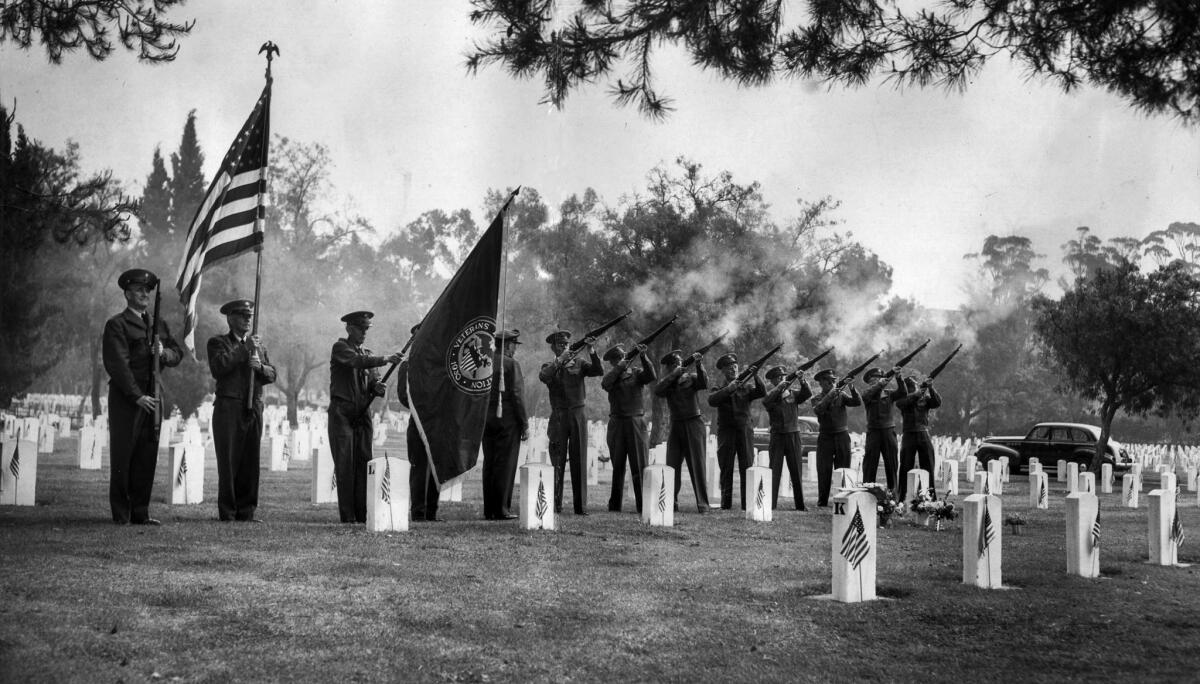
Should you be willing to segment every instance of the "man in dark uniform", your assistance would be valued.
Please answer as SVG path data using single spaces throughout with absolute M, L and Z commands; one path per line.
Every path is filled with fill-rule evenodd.
M 330 403 L 328 411 L 328 437 L 334 462 L 340 520 L 344 523 L 366 523 L 366 485 L 367 465 L 372 456 L 373 424 L 366 410 L 372 396 L 383 396 L 386 391 L 376 368 L 400 360 L 399 352 L 386 356 L 374 356 L 369 349 L 362 346 L 373 317 L 373 312 L 359 311 L 342 316 L 347 336 L 336 341 L 331 349 L 330 372 Z
M 929 476 L 931 498 L 936 499 L 936 489 L 933 483 L 935 460 L 935 452 L 929 433 L 929 411 L 941 406 L 941 397 L 934 387 L 931 380 L 925 380 L 919 386 L 911 376 L 904 380 L 907 395 L 896 400 L 896 405 L 901 411 L 903 434 L 901 440 L 900 455 L 900 466 L 899 499 L 902 503 L 907 500 L 907 474 L 918 462 L 920 468 L 926 470 Z
M 786 367 L 778 364 L 766 372 L 767 392 L 762 403 L 768 414 L 770 427 L 769 450 L 772 479 L 772 509 L 777 507 L 783 466 L 786 461 L 793 490 L 796 510 L 806 511 L 800 474 L 802 445 L 800 440 L 799 405 L 812 396 L 812 390 L 801 373 L 788 380 Z M 792 389 L 798 380 L 799 388 Z
M 721 509 L 732 509 L 732 487 L 734 460 L 736 455 L 739 476 L 741 509 L 745 509 L 746 469 L 752 465 L 754 458 L 752 425 L 750 419 L 750 401 L 766 396 L 765 390 L 757 368 L 753 368 L 750 376 L 753 380 L 753 386 L 748 388 L 745 381 L 738 383 L 736 379 L 740 371 L 737 355 L 731 352 L 719 357 L 716 364 L 725 377 L 725 385 L 709 394 L 708 404 L 717 408 L 717 457 L 720 470 Z
M 158 445 L 155 439 L 155 411 L 162 403 L 162 388 L 151 388 L 153 359 L 157 356 L 161 366 L 174 367 L 182 361 L 182 351 L 171 335 L 165 322 L 160 320 L 152 337 L 151 320 L 147 312 L 151 292 L 158 284 L 157 276 L 145 269 L 132 269 L 123 273 L 118 280 L 127 304 L 125 310 L 109 319 L 105 325 L 102 345 L 104 366 L 110 378 L 108 400 L 110 447 L 110 481 L 109 496 L 113 522 L 120 524 L 139 524 L 160 525 L 159 521 L 149 516 L 149 505 L 157 458 Z
M 616 345 L 607 350 L 603 358 L 611 365 L 601 382 L 601 386 L 608 393 L 610 412 L 606 438 L 613 475 L 608 511 L 618 512 L 622 510 L 626 463 L 629 467 L 637 513 L 642 512 L 641 470 L 648 462 L 648 437 L 644 405 L 644 387 L 658 379 L 653 364 L 645 358 L 646 345 L 636 345 L 637 355 L 627 361 L 624 346 Z M 636 373 L 630 366 L 639 358 L 642 366 Z
M 521 441 L 528 440 L 528 418 L 523 400 L 524 382 L 520 366 L 514 359 L 516 345 L 520 344 L 519 331 L 514 329 L 498 332 L 494 337 L 502 348 L 496 354 L 495 368 L 500 368 L 503 375 L 503 384 L 498 374 L 494 374 L 482 445 L 483 455 L 482 478 L 485 520 L 509 520 L 519 517 L 510 512 L 511 497 Z
M 863 468 L 864 482 L 875 482 L 879 460 L 882 455 L 886 474 L 887 489 L 895 492 L 897 468 L 897 441 L 892 407 L 897 398 L 906 395 L 899 368 L 893 369 L 897 387 L 894 392 L 886 388 L 889 379 L 880 368 L 874 367 L 867 370 L 862 379 L 869 385 L 862 394 L 867 422 L 865 439 Z
M 702 419 L 698 393 L 708 387 L 707 378 L 702 362 L 702 355 L 697 352 L 692 355 L 693 364 L 686 369 L 682 364 L 682 351 L 673 349 L 660 360 L 667 373 L 655 384 L 654 395 L 666 398 L 670 417 L 670 429 L 667 441 L 667 464 L 675 470 L 675 501 L 678 508 L 682 466 L 686 460 L 699 513 L 706 513 L 709 508 L 705 476 L 705 427 Z
M 539 373 L 539 379 L 548 386 L 551 413 L 548 425 L 549 454 L 555 469 L 555 511 L 562 512 L 564 467 L 569 458 L 572 484 L 574 512 L 578 515 L 587 515 L 586 507 L 587 485 L 586 481 L 587 429 L 585 410 L 586 390 L 585 381 L 587 377 L 600 377 L 603 373 L 602 364 L 594 349 L 595 338 L 584 338 L 584 345 L 587 349 L 587 358 L 582 360 L 567 347 L 572 333 L 559 329 L 546 337 L 556 357 L 553 361 L 543 364 Z
M 433 474 L 425 443 L 421 436 L 416 419 L 410 414 L 406 431 L 406 446 L 410 469 L 409 483 L 410 487 L 410 514 L 413 522 L 444 522 L 443 518 L 437 517 L 440 500 L 440 491 L 438 483 Z M 397 391 L 398 400 L 406 408 L 411 408 L 407 385 L 409 362 L 405 357 L 398 368 Z M 411 328 L 410 333 L 414 338 L 421 326 L 417 324 Z
M 276 373 L 259 336 L 250 334 L 254 312 L 251 300 L 239 299 L 227 303 L 219 309 L 226 317 L 230 332 L 210 338 L 207 344 L 208 363 L 216 385 L 212 422 L 218 474 L 218 492 L 217 503 L 219 519 L 260 522 L 255 516 L 258 499 L 263 404 L 262 400 L 263 386 L 275 381 Z M 252 381 L 253 401 L 247 403 L 247 395 L 251 390 Z
M 827 507 L 833 470 L 837 468 L 849 468 L 851 462 L 849 433 L 847 423 L 847 407 L 862 405 L 862 400 L 855 387 L 851 384 L 848 392 L 837 384 L 836 372 L 832 369 L 824 369 L 814 376 L 821 388 L 821 394 L 812 398 L 813 409 L 818 421 L 817 463 L 818 485 L 818 506 Z

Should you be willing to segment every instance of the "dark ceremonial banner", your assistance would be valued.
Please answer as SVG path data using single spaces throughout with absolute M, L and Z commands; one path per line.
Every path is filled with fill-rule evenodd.
M 426 449 L 432 472 L 439 486 L 465 473 L 476 465 L 483 435 L 494 372 L 496 319 L 504 239 L 504 214 L 512 200 L 511 196 L 427 314 L 413 340 L 408 362 L 402 368 L 411 414 Z

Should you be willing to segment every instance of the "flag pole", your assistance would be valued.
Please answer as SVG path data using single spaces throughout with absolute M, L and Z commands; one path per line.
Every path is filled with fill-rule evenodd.
M 507 213 L 507 208 L 513 196 L 520 190 L 519 186 L 506 203 L 501 225 L 502 235 L 502 251 L 500 299 L 500 322 L 499 329 L 502 333 L 505 329 L 506 317 L 507 282 L 508 247 L 508 237 L 509 217 Z M 504 350 L 505 342 L 501 341 L 498 349 L 499 381 L 499 397 L 497 402 L 496 417 L 502 418 L 503 395 L 506 389 L 503 360 L 505 356 Z
M 255 282 L 252 326 L 251 335 L 257 336 L 260 313 L 259 305 L 262 279 L 262 260 L 263 244 L 261 240 L 255 247 L 256 257 Z M 265 74 L 268 97 L 273 81 L 271 69 L 274 56 L 279 54 L 279 48 L 271 41 L 267 41 L 260 47 L 259 54 L 266 53 L 267 64 Z M 268 164 L 270 139 L 269 134 L 269 120 L 264 125 L 264 136 L 262 152 L 262 182 L 265 190 L 269 172 Z M 254 404 L 254 371 L 251 367 L 248 377 L 248 387 L 246 403 L 246 411 L 252 411 Z M 263 234 L 263 226 L 264 212 L 256 208 L 255 231 Z

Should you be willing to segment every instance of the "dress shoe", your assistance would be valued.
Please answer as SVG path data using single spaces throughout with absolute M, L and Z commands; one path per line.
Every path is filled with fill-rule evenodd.
M 506 513 L 501 515 L 499 519 L 504 520 L 512 520 L 520 518 L 517 514 Z
M 135 522 L 132 524 L 157 526 L 161 526 L 161 521 L 153 518 L 149 518 Z
M 587 511 L 575 511 L 574 514 L 578 516 L 585 516 L 589 515 Z
M 796 508 L 797 511 L 806 511 L 807 507 L 803 504 L 798 505 Z
M 262 519 L 254 518 L 246 518 L 241 520 L 241 522 L 256 523 L 260 524 L 264 522 Z

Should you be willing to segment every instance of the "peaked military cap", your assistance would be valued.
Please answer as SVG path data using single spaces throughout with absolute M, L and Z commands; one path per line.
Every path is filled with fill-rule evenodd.
M 572 333 L 568 330 L 560 329 L 549 334 L 545 339 L 548 344 L 553 344 L 557 341 L 561 341 L 565 343 L 567 341 L 572 337 Z
M 371 311 L 356 311 L 345 315 L 340 318 L 342 322 L 365 328 L 370 326 L 370 322 L 374 315 Z
M 767 380 L 773 380 L 785 374 L 786 372 L 786 367 L 782 365 L 777 365 L 772 367 L 766 372 L 765 376 Z
M 520 332 L 516 329 L 512 329 L 510 330 L 502 330 L 494 335 L 495 340 L 503 342 L 506 341 L 516 344 L 521 344 L 519 338 Z
M 154 288 L 158 283 L 158 279 L 156 275 L 145 269 L 129 269 L 121 274 L 118 279 L 118 285 L 122 290 L 126 290 L 135 285 L 142 285 L 148 288 Z
M 660 359 L 660 363 L 666 365 L 672 357 L 677 361 L 681 361 L 683 353 L 681 349 L 674 349 L 667 353 Z
M 604 354 L 602 358 L 606 361 L 616 361 L 621 359 L 625 354 L 625 349 L 620 343 L 609 348 Z
M 874 378 L 878 376 L 883 376 L 884 374 L 881 368 L 877 367 L 872 367 L 865 372 L 863 376 L 864 381 L 870 382 Z
M 736 354 L 732 352 L 729 352 L 718 358 L 716 362 L 716 366 L 718 370 L 722 369 L 726 366 L 737 362 L 738 358 Z
M 814 377 L 817 381 L 827 379 L 832 381 L 836 379 L 836 373 L 834 369 L 830 368 L 826 368 L 816 373 Z
M 229 315 L 237 313 L 253 314 L 254 310 L 253 301 L 244 299 L 235 299 L 221 306 L 220 313 L 224 315 Z

